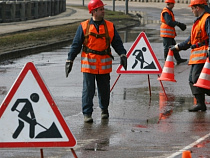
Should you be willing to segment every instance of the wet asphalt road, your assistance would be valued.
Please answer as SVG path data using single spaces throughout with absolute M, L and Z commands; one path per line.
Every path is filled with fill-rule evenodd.
M 65 78 L 64 66 L 69 47 L 66 47 L 61 49 L 50 52 L 44 52 L 39 54 L 31 55 L 21 59 L 11 60 L 1 63 L 0 68 L 0 101 L 2 102 L 7 93 L 24 65 L 29 61 L 34 63 L 45 82 L 59 109 L 77 140 L 77 144 L 74 148 L 79 158 L 132 158 L 155 157 L 162 158 L 171 157 L 180 158 L 183 150 L 191 150 L 193 158 L 201 157 L 205 158 L 210 157 L 209 144 L 210 117 L 208 112 L 190 113 L 186 110 L 194 104 L 188 83 L 188 76 L 190 67 L 185 63 L 174 67 L 176 82 L 163 82 L 164 87 L 168 97 L 168 101 L 164 96 L 160 83 L 157 79 L 157 75 L 150 74 L 151 94 L 151 99 L 148 87 L 148 74 L 122 74 L 111 93 L 110 108 L 110 118 L 106 121 L 101 121 L 100 116 L 100 110 L 98 106 L 97 92 L 94 101 L 93 124 L 84 124 L 81 108 L 82 74 L 80 71 L 80 56 L 78 56 L 74 62 L 73 69 L 68 78 Z M 161 66 L 164 65 L 162 44 L 158 36 L 159 26 L 156 22 L 150 22 L 160 17 L 156 14 L 161 10 L 153 8 L 147 15 L 147 19 L 143 27 L 134 28 L 128 32 L 128 35 L 136 34 L 136 38 L 141 29 L 148 35 L 153 50 L 159 61 Z M 40 157 L 39 149 L 0 149 L 0 158 L 36 158 Z M 44 149 L 44 156 L 47 158 L 66 158 L 73 157 L 69 149 L 63 148 L 55 149 Z M 193 17 L 189 10 L 178 9 L 174 11 L 177 16 L 177 20 L 182 18 L 184 12 L 186 16 L 184 18 L 189 27 L 192 23 Z M 113 63 L 113 71 L 111 74 L 111 87 L 118 77 L 116 70 L 119 64 L 119 57 L 114 53 L 115 59 Z M 177 41 L 181 41 L 187 37 L 190 30 L 190 26 L 185 33 L 178 31 L 178 36 Z M 184 59 L 189 57 L 190 51 L 181 51 L 181 55 Z M 129 50 L 133 42 L 124 43 L 126 49 Z M 206 102 L 210 102 L 210 98 L 206 96 Z M 210 105 L 207 104 L 209 111 Z M 124 32 L 121 31 L 123 37 Z M 146 11 L 146 8 L 141 9 Z

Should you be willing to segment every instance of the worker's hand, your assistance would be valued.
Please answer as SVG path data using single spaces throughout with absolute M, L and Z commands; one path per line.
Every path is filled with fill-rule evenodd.
M 127 70 L 127 56 L 124 54 L 123 53 L 120 57 L 120 64 L 125 68 L 123 69 Z
M 183 23 L 178 22 L 177 26 L 183 31 L 186 30 L 186 25 Z
M 72 69 L 73 63 L 73 61 L 69 60 L 67 60 L 65 66 L 66 77 L 68 77 L 68 76 Z
M 179 48 L 177 43 L 176 45 L 172 45 L 168 47 L 172 50 L 170 51 L 179 51 Z

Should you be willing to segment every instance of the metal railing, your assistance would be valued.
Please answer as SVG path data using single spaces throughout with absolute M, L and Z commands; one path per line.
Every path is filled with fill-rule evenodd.
M 18 0 L 13 1 L 9 0 L 5 1 L 0 1 L 0 22 L 9 22 L 22 21 L 40 18 L 49 16 L 53 16 L 66 11 L 66 0 L 48 0 L 30 1 L 26 0 L 22 1 Z

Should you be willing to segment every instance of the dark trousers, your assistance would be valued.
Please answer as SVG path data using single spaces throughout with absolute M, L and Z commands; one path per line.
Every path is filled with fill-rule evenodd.
M 110 74 L 97 74 L 83 73 L 83 82 L 82 101 L 82 110 L 83 114 L 87 114 L 91 115 L 93 111 L 93 99 L 95 92 L 95 80 L 97 84 L 98 95 L 99 103 L 99 107 L 103 110 L 107 110 L 109 105 L 110 97 Z
M 168 54 L 169 48 L 169 46 L 176 45 L 176 40 L 175 42 L 174 38 L 163 37 L 163 41 L 164 53 L 164 59 L 166 60 Z M 179 61 L 181 59 L 180 55 L 178 51 L 174 51 L 173 54 L 174 52 L 174 58 L 177 60 L 175 61 Z

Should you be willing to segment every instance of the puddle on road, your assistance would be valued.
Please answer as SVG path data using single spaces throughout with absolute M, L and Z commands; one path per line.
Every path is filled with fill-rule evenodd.
M 130 13 L 134 15 L 139 18 L 139 25 L 128 29 L 127 28 L 123 30 L 118 31 L 119 35 L 121 36 L 122 40 L 125 44 L 127 42 L 132 42 L 136 39 L 140 32 L 145 32 L 150 42 L 162 43 L 162 38 L 160 36 L 160 29 L 159 31 L 160 24 L 160 20 L 154 19 L 153 18 L 153 17 L 148 16 L 146 12 L 141 11 L 137 10 L 139 11 L 134 11 Z M 148 28 L 147 25 L 154 25 L 153 28 Z
M 153 29 L 149 29 L 138 26 L 137 27 L 129 28 L 131 29 L 122 30 L 118 32 L 123 42 L 124 43 L 131 42 L 135 41 L 139 34 L 143 31 L 145 32 L 150 42 L 162 43 L 160 42 L 162 42 L 162 38 L 160 38 L 159 34 L 159 30 Z
M 95 151 L 108 151 L 108 150 L 104 148 L 108 146 L 109 146 L 109 139 L 101 139 L 103 140 L 99 140 L 96 142 L 88 145 L 92 147 L 86 148 L 83 150 Z
M 2 68 L 0 68 L 0 73 L 6 73 L 6 69 Z
M 5 86 L 0 86 L 0 95 L 4 95 L 8 92 L 7 91 Z
M 161 123 L 161 120 L 168 119 L 173 113 L 174 112 L 183 110 L 183 105 L 189 105 L 193 104 L 193 98 L 189 96 L 189 97 L 178 96 L 177 94 L 169 93 L 168 91 L 167 95 L 167 99 L 165 95 L 161 90 L 160 92 L 160 87 L 152 87 L 152 93 L 151 100 L 149 100 L 150 98 L 148 90 L 148 87 L 142 87 L 138 88 L 124 88 L 123 96 L 123 100 L 127 101 L 135 112 L 132 113 L 137 113 L 141 111 L 145 111 L 144 120 L 144 122 L 138 115 L 139 119 L 134 119 L 127 117 L 123 117 L 121 121 L 123 120 L 123 123 L 134 123 L 134 127 L 142 128 L 146 128 L 150 124 L 157 124 Z M 136 121 L 140 121 L 144 123 L 141 124 L 135 124 Z M 120 121 L 120 118 L 115 118 L 115 119 L 111 121 Z M 128 113 L 127 111 L 124 113 Z
M 210 140 L 206 140 L 194 146 L 195 147 L 199 148 L 206 147 L 206 145 L 210 143 Z

